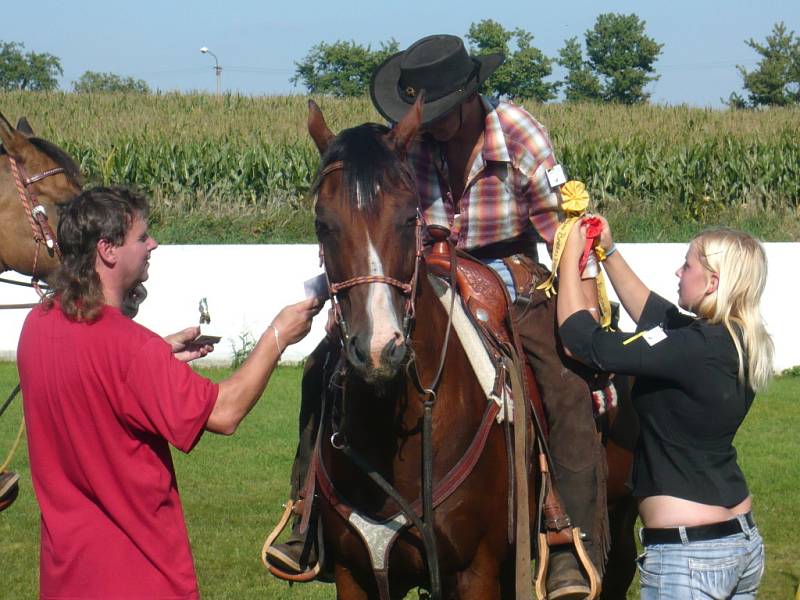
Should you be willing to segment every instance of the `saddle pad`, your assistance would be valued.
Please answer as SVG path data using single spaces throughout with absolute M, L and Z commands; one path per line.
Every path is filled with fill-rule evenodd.
M 494 393 L 494 386 L 497 376 L 497 369 L 481 339 L 481 334 L 477 331 L 476 327 L 467 315 L 460 298 L 453 305 L 453 311 L 452 320 L 453 328 L 466 353 L 471 366 L 487 399 L 496 403 L 501 408 L 496 418 L 498 423 L 502 422 L 506 411 L 510 422 L 513 422 L 513 404 L 510 400 L 512 395 L 506 384 L 503 389 L 502 399 Z M 429 273 L 428 277 L 435 293 L 442 304 L 446 312 L 450 310 L 452 292 L 450 286 L 442 279 Z

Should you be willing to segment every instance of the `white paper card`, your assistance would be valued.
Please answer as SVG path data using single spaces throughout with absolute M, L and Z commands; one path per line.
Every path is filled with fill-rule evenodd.
M 667 335 L 661 327 L 657 326 L 647 331 L 643 334 L 643 337 L 648 344 L 652 346 L 667 338 Z
M 305 298 L 328 298 L 328 292 L 327 279 L 325 273 L 323 273 L 304 282 Z
M 562 165 L 558 164 L 546 171 L 546 174 L 550 187 L 554 190 L 566 182 L 566 178 Z

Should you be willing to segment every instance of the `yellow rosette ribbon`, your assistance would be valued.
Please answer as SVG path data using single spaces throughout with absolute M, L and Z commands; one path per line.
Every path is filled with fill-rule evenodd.
M 552 269 L 551 276 L 536 288 L 542 289 L 549 298 L 551 294 L 556 294 L 554 283 L 561 257 L 572 227 L 584 217 L 589 203 L 589 195 L 583 183 L 575 180 L 570 180 L 561 187 L 562 209 L 565 214 L 565 220 L 559 225 L 554 238 L 552 254 Z M 601 327 L 609 328 L 611 321 L 611 311 L 602 271 L 598 270 L 596 278 Z

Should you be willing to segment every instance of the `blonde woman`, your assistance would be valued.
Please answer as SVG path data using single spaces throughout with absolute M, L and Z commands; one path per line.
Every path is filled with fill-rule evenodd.
M 643 525 L 640 535 L 645 550 L 638 560 L 642 598 L 754 598 L 764 569 L 764 547 L 751 513 L 751 498 L 732 442 L 753 401 L 755 393 L 765 388 L 772 373 L 773 344 L 763 324 L 759 306 L 767 275 L 767 262 L 763 246 L 749 234 L 729 229 L 704 230 L 691 241 L 683 265 L 677 270 L 680 307 L 696 316 L 679 312 L 678 308 L 649 290 L 629 267 L 615 245 L 605 219 L 599 245 L 605 251 L 604 267 L 623 305 L 637 325 L 637 334 L 603 331 L 592 316 L 592 305 L 583 296 L 578 265 L 586 241 L 584 229 L 576 226 L 571 233 L 561 261 L 557 311 L 561 338 L 571 356 L 597 369 L 637 376 L 632 399 L 641 423 L 641 434 L 636 446 L 631 480 Z

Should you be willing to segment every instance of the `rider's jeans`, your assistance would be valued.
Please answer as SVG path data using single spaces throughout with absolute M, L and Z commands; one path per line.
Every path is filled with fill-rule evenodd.
M 747 600 L 755 598 L 764 570 L 764 548 L 763 541 L 756 527 L 745 527 L 745 532 L 708 541 L 648 545 L 637 561 L 640 578 L 642 600 L 695 600 L 726 599 Z

